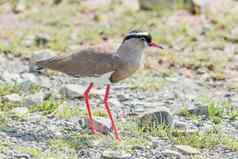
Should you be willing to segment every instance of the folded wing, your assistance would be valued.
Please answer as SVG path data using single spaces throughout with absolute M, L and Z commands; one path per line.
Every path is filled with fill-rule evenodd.
M 102 74 L 114 71 L 113 68 L 113 57 L 111 53 L 99 52 L 97 51 L 99 50 L 91 49 L 86 49 L 79 52 L 68 56 L 54 57 L 48 60 L 40 61 L 36 62 L 36 64 L 44 68 L 47 68 L 65 73 L 73 76 L 77 76 L 81 77 L 88 76 L 102 75 Z

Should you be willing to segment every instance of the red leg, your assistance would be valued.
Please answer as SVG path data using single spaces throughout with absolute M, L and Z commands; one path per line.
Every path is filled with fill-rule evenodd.
M 85 101 L 88 115 L 89 121 L 89 127 L 90 127 L 93 134 L 97 133 L 96 132 L 95 123 L 94 123 L 91 109 L 89 97 L 89 93 L 93 85 L 93 82 L 91 82 L 85 91 L 84 94 Z
M 108 84 L 106 88 L 106 90 L 104 98 L 104 102 L 105 108 L 107 112 L 112 124 L 112 128 L 113 130 L 117 141 L 120 142 L 120 136 L 117 128 L 113 118 L 112 114 L 110 110 L 108 101 L 109 95 L 110 85 Z

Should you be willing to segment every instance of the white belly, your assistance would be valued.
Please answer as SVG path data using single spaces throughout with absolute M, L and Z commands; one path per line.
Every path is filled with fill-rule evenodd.
M 113 72 L 108 72 L 110 73 L 103 74 L 99 76 L 91 77 L 79 77 L 79 79 L 85 83 L 87 82 L 88 83 L 93 82 L 95 86 L 103 87 L 104 86 L 107 84 L 110 84 L 111 83 L 109 79 L 110 79 L 111 75 Z

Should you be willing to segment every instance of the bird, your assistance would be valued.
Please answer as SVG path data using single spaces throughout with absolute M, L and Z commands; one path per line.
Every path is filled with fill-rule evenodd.
M 45 68 L 57 71 L 79 78 L 90 78 L 99 79 L 103 76 L 107 74 L 107 78 L 106 87 L 104 98 L 104 105 L 112 125 L 113 132 L 117 141 L 120 141 L 120 135 L 112 114 L 110 108 L 108 100 L 109 100 L 110 88 L 111 83 L 115 83 L 127 78 L 137 71 L 141 65 L 143 50 L 148 47 L 164 48 L 162 46 L 157 44 L 152 41 L 152 37 L 150 33 L 142 31 L 136 30 L 132 30 L 125 36 L 118 49 L 114 52 L 107 52 L 103 51 L 93 48 L 87 48 L 77 52 L 70 55 L 62 56 L 56 56 L 46 60 L 41 60 L 34 62 L 39 68 L 43 69 Z M 89 122 L 89 126 L 93 134 L 97 133 L 93 119 L 89 96 L 90 91 L 94 85 L 94 81 L 89 81 L 89 85 L 84 92 L 84 98 L 87 110 L 88 118 Z

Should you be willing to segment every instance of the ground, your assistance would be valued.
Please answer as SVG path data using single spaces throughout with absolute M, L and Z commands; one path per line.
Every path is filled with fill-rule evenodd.
M 131 154 L 131 158 L 175 158 L 182 155 L 187 158 L 202 159 L 238 158 L 238 27 L 238 2 L 234 0 L 213 0 L 208 9 L 203 15 L 192 15 L 187 10 L 165 11 L 136 11 L 123 7 L 119 0 L 113 0 L 110 5 L 103 4 L 94 6 L 74 0 L 64 1 L 59 4 L 53 4 L 52 1 L 34 0 L 24 4 L 26 8 L 18 13 L 13 13 L 14 3 L 2 3 L 0 11 L 0 84 L 0 142 L 0 158 L 100 158 L 104 151 L 116 150 Z M 122 136 L 122 142 L 117 145 L 112 135 L 92 135 L 83 123 L 86 114 L 84 102 L 82 97 L 72 99 L 67 97 L 63 97 L 60 91 L 61 87 L 70 84 L 77 84 L 86 88 L 86 83 L 78 79 L 62 74 L 49 71 L 42 74 L 29 73 L 30 63 L 29 59 L 34 52 L 47 49 L 58 54 L 68 54 L 82 48 L 99 46 L 109 50 L 117 48 L 123 37 L 131 29 L 139 29 L 151 32 L 155 41 L 163 45 L 164 50 L 152 49 L 145 50 L 144 66 L 130 78 L 112 86 L 112 93 L 110 102 Z M 136 115 L 156 108 L 166 108 L 172 114 L 174 122 L 173 129 L 163 126 L 153 127 L 149 132 L 137 125 Z M 95 116 L 105 117 L 102 101 L 102 87 L 92 95 L 92 104 Z M 199 154 L 191 155 L 182 153 L 175 147 L 179 144 L 190 145 L 198 150 Z M 7 95 L 14 95 L 13 99 Z

